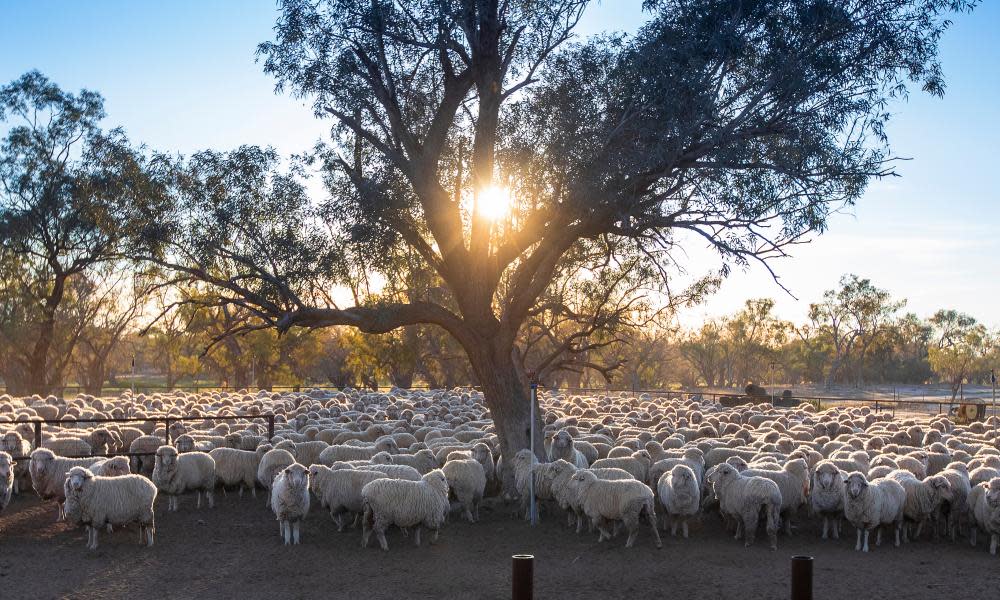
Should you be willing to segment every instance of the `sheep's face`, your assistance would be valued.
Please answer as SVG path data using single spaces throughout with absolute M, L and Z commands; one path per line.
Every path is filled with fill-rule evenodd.
M 741 473 L 749 468 L 747 462 L 742 458 L 738 456 L 730 457 L 724 462 L 734 468 Z
M 927 479 L 931 487 L 934 491 L 936 496 L 942 500 L 947 501 L 951 501 L 954 496 L 952 488 L 949 481 L 944 476 L 934 476 Z
M 156 455 L 155 462 L 161 466 L 161 469 L 167 470 L 171 470 L 175 468 L 178 454 L 176 449 L 172 447 L 162 447 L 156 451 Z
M 81 491 L 87 480 L 92 479 L 93 477 L 93 473 L 85 468 L 79 467 L 73 467 L 69 472 L 66 477 L 64 486 L 66 491 L 78 492 Z
M 733 466 L 726 463 L 721 463 L 710 476 L 711 483 L 716 484 L 725 482 L 733 479 L 739 476 L 739 473 Z
M 55 457 L 51 451 L 37 451 L 32 453 L 29 464 L 29 471 L 33 479 L 34 478 L 38 477 L 50 470 Z
M 839 469 L 833 464 L 825 463 L 816 468 L 816 480 L 818 487 L 828 490 L 833 488 L 834 484 L 840 477 Z
M 673 487 L 682 488 L 689 486 L 694 480 L 693 473 L 689 468 L 683 468 L 679 465 L 673 468 L 671 472 L 671 484 Z
M 301 464 L 295 463 L 285 468 L 283 471 L 288 482 L 289 486 L 297 489 L 306 488 L 309 486 L 309 478 L 310 472 Z
M 128 460 L 121 457 L 116 457 L 107 461 L 104 466 L 105 476 L 110 477 L 117 477 L 129 474 L 130 472 Z
M 0 481 L 4 482 L 4 484 L 12 479 L 13 475 L 13 461 L 7 455 L 0 455 Z
M 868 487 L 869 483 L 862 473 L 853 473 L 848 476 L 845 486 L 845 489 L 848 495 L 852 498 L 857 498 L 861 496 Z

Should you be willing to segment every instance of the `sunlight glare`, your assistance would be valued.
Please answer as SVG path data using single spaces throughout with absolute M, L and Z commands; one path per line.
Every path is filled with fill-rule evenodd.
M 493 221 L 503 218 L 510 211 L 512 200 L 509 189 L 495 185 L 491 185 L 483 189 L 479 192 L 477 203 L 478 214 L 482 217 L 488 220 Z

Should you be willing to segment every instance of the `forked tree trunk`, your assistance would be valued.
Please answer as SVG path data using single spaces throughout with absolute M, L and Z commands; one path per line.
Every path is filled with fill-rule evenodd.
M 519 451 L 529 447 L 530 431 L 530 389 L 524 372 L 518 368 L 512 354 L 512 348 L 503 348 L 501 344 L 491 344 L 487 342 L 477 348 L 467 350 L 472 367 L 480 383 L 486 405 L 490 411 L 499 441 L 504 463 L 500 475 L 504 493 L 511 493 L 514 489 L 513 473 L 510 468 L 512 457 Z M 535 452 L 540 461 L 545 461 L 542 414 L 536 404 L 535 411 Z

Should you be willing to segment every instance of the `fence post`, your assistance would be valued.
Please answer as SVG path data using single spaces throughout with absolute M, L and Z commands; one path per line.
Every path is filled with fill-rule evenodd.
M 42 440 L 42 421 L 34 421 L 34 439 L 35 449 L 41 448 Z
M 165 424 L 165 437 L 166 445 L 170 445 L 170 430 L 169 432 L 170 424 L 171 419 L 167 418 L 164 420 Z
M 268 444 L 274 436 L 274 430 L 275 418 L 273 414 L 267 415 L 268 427 L 267 432 L 268 430 Z
M 512 555 L 512 600 L 533 600 L 533 555 Z
M 813 567 L 814 559 L 810 556 L 792 556 L 791 561 L 791 600 L 812 600 L 813 596 Z

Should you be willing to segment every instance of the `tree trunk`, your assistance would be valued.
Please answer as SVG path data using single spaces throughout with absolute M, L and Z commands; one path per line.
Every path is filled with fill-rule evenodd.
M 490 411 L 500 444 L 501 453 L 504 458 L 504 466 L 500 475 L 504 493 L 513 495 L 514 489 L 513 473 L 510 468 L 512 457 L 519 451 L 529 447 L 530 431 L 530 391 L 526 375 L 517 366 L 512 354 L 513 348 L 504 348 L 502 344 L 485 342 L 477 348 L 466 348 L 471 364 L 480 384 L 486 404 Z M 535 453 L 540 461 L 545 461 L 542 412 L 535 406 Z

